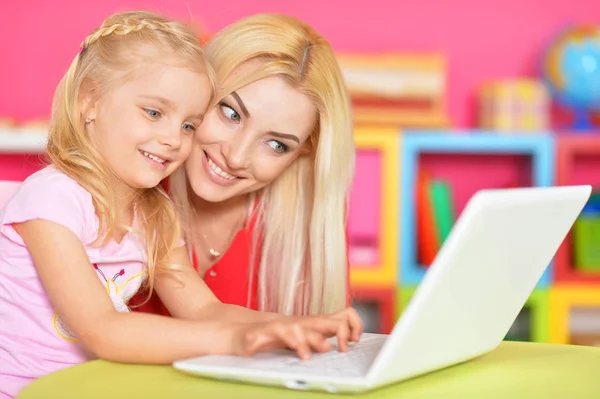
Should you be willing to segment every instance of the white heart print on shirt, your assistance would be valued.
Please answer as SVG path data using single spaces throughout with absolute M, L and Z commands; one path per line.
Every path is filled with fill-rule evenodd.
M 109 279 L 99 267 L 97 264 L 92 264 L 100 280 L 103 281 L 108 294 L 112 301 L 115 308 L 118 312 L 129 312 L 130 310 L 126 303 L 135 295 L 141 286 L 146 276 L 146 272 L 142 272 L 129 276 L 125 276 L 126 272 L 123 268 Z M 61 338 L 70 342 L 77 342 L 77 339 L 67 326 L 59 315 L 55 312 L 53 319 L 53 324 L 56 331 Z M 117 284 L 121 281 L 124 281 L 119 285 Z

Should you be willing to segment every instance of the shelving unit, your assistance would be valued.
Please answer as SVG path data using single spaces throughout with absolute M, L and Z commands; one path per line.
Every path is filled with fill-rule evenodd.
M 522 135 L 509 135 L 483 131 L 454 132 L 407 131 L 404 135 L 400 175 L 402 192 L 407 194 L 403 197 L 400 215 L 400 231 L 398 244 L 400 248 L 400 269 L 398 285 L 402 287 L 414 287 L 420 283 L 426 271 L 426 267 L 418 263 L 417 256 L 416 224 L 415 211 L 416 206 L 414 195 L 417 176 L 421 168 L 429 168 L 428 172 L 437 177 L 442 177 L 450 182 L 454 192 L 455 213 L 457 217 L 468 200 L 477 190 L 485 188 L 499 188 L 513 186 L 549 186 L 554 184 L 554 142 L 550 132 Z M 550 266 L 537 284 L 540 288 L 549 285 L 552 271 Z
M 575 343 L 571 334 L 571 317 L 572 311 L 575 307 L 579 307 L 600 309 L 600 286 L 592 283 L 583 284 L 582 283 L 569 285 L 565 284 L 559 285 L 553 288 L 550 294 L 550 341 L 554 343 L 563 344 L 570 344 Z M 588 342 L 595 342 L 597 346 L 600 346 L 600 328 L 595 328 L 594 331 L 586 331 L 587 339 Z M 597 324 L 600 320 L 596 320 Z
M 505 338 L 507 340 L 538 342 L 548 342 L 550 330 L 549 327 L 549 319 L 550 315 L 549 308 L 550 295 L 548 289 L 536 289 L 529 297 L 523 309 Z M 396 297 L 396 318 L 400 316 L 410 301 L 416 290 L 416 287 L 400 287 Z
M 375 287 L 371 288 L 363 287 L 357 287 L 352 289 L 353 304 L 361 317 L 365 326 L 365 332 L 390 334 L 396 319 L 396 288 L 392 286 L 384 288 L 382 287 Z
M 479 189 L 521 186 L 544 186 L 572 184 L 590 184 L 600 188 L 600 134 L 569 134 L 546 132 L 507 135 L 484 131 L 428 131 L 412 130 L 395 132 L 400 136 L 399 159 L 396 174 L 381 169 L 381 175 L 395 176 L 398 182 L 398 203 L 397 262 L 394 266 L 396 279 L 395 312 L 391 320 L 379 320 L 379 324 L 393 324 L 420 283 L 427 269 L 417 262 L 417 248 L 415 210 L 415 187 L 419 170 L 424 168 L 434 177 L 448 182 L 453 189 L 455 212 L 457 217 L 471 195 Z M 587 325 L 600 325 L 600 320 L 593 321 L 600 316 L 600 276 L 589 272 L 583 274 L 571 266 L 570 237 L 568 237 L 542 277 L 505 339 L 543 342 L 593 344 L 600 341 L 600 331 L 576 331 L 570 337 L 569 322 L 573 310 L 582 307 L 589 310 L 597 309 L 598 313 L 586 313 L 577 317 L 581 319 L 587 317 L 592 319 Z M 389 197 L 383 195 L 377 201 L 393 204 Z M 378 242 L 385 242 L 387 233 L 382 230 Z M 372 176 L 379 183 L 388 182 L 385 177 Z M 379 263 L 371 272 L 384 269 L 386 265 Z M 380 215 L 380 222 L 385 221 L 383 213 L 372 213 L 366 216 Z M 378 289 L 389 291 L 389 284 L 383 284 Z M 367 289 L 377 289 L 377 284 L 366 284 Z M 372 190 L 372 181 L 363 187 L 368 191 Z M 354 279 L 353 283 L 364 283 L 365 279 Z M 388 317 L 378 310 L 378 318 Z
M 591 184 L 596 190 L 600 191 L 600 132 L 580 134 L 562 134 L 557 137 L 557 154 L 556 173 L 558 185 Z M 555 277 L 557 283 L 576 284 L 584 284 L 591 283 L 596 284 L 600 287 L 600 273 L 586 273 L 576 270 L 572 261 L 572 238 L 570 233 L 557 253 L 555 265 Z
M 351 283 L 353 287 L 394 287 L 396 282 L 398 251 L 397 243 L 399 206 L 401 202 L 397 176 L 399 155 L 402 139 L 397 129 L 372 126 L 358 126 L 355 131 L 355 144 L 358 149 L 355 184 L 352 190 L 350 201 L 348 236 L 350 245 L 349 252 L 352 264 Z M 362 189 L 361 182 L 368 185 L 368 189 Z M 367 262 L 357 262 L 352 260 L 358 258 Z M 368 215 L 361 214 L 361 210 L 366 210 Z
M 47 139 L 47 135 L 45 130 L 36 130 L 10 129 L 0 128 L 0 180 L 8 180 L 21 181 L 34 172 L 42 167 L 43 163 L 41 157 L 45 150 Z
M 40 130 L 24 131 L 13 129 L 0 129 L 0 154 L 38 154 L 44 152 L 47 139 L 47 134 L 43 131 Z
M 565 239 L 557 253 L 555 264 L 555 277 L 552 290 L 550 303 L 551 323 L 551 342 L 567 344 L 582 344 L 600 346 L 600 272 L 578 270 L 574 263 L 572 234 L 570 233 Z M 582 133 L 568 132 L 557 135 L 557 160 L 556 167 L 557 185 L 564 185 L 591 184 L 595 191 L 600 191 L 600 131 Z M 574 319 L 574 313 L 577 308 L 589 309 L 596 312 Z M 589 325 L 583 332 L 579 332 L 578 322 Z

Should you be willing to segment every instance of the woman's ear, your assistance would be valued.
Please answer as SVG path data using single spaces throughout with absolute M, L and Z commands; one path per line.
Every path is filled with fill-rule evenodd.
M 308 138 L 302 145 L 299 152 L 300 155 L 307 155 L 315 151 L 317 147 L 319 136 L 319 132 L 316 127 Z
M 310 139 L 308 140 L 306 140 L 300 148 L 299 153 L 300 156 L 308 155 L 309 154 L 313 151 L 313 147 Z

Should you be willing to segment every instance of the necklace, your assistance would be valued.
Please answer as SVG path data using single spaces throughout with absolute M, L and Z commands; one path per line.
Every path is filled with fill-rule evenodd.
M 209 258 L 213 261 L 217 259 L 223 255 L 223 251 L 226 251 L 231 243 L 232 240 L 235 235 L 244 224 L 246 218 L 245 211 L 241 216 L 237 218 L 235 223 L 229 234 L 223 244 L 223 250 L 220 250 L 209 244 L 207 238 L 207 233 L 201 233 L 200 236 L 202 240 L 203 247 L 207 248 Z M 211 223 L 211 231 L 216 231 Z M 198 226 L 200 224 L 200 220 L 196 220 Z

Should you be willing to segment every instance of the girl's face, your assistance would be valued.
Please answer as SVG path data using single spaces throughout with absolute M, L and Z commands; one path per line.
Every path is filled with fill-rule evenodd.
M 219 202 L 261 189 L 275 180 L 300 155 L 307 152 L 307 140 L 316 127 L 317 119 L 317 111 L 309 97 L 295 89 L 281 77 L 273 76 L 251 83 L 224 98 L 217 106 L 208 111 L 204 121 L 195 132 L 191 154 L 185 165 L 189 183 L 196 195 L 207 201 Z M 233 74 L 240 74 L 257 67 L 252 61 L 239 67 Z
M 179 167 L 189 155 L 193 134 L 202 121 L 212 93 L 212 88 L 207 75 L 184 67 L 169 66 L 161 63 L 147 63 L 136 70 L 129 78 L 92 104 L 83 116 L 92 120 L 86 127 L 91 140 L 113 173 L 129 188 L 142 189 L 154 187 Z

